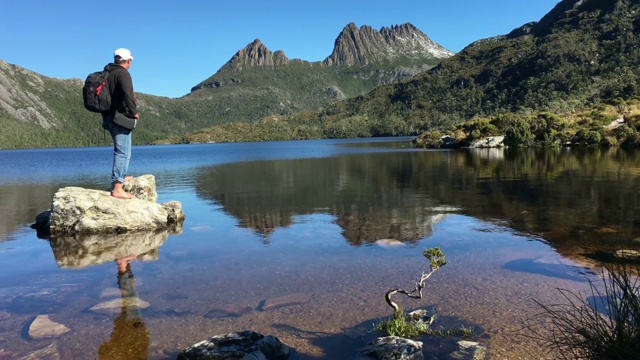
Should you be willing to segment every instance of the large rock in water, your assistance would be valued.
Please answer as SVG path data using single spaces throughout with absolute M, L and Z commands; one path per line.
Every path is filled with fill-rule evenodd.
M 156 204 L 155 178 L 151 175 L 145 175 L 134 179 L 125 187 L 137 198 L 126 200 L 114 198 L 107 191 L 88 189 L 77 187 L 68 187 L 59 189 L 54 196 L 49 221 L 49 231 L 52 236 L 61 235 L 125 233 L 129 232 L 162 230 L 178 226 L 185 218 L 180 203 L 176 201 L 160 204 Z
M 282 343 L 276 337 L 263 335 L 253 331 L 249 330 L 246 331 L 215 336 L 209 339 L 196 344 L 180 352 L 177 357 L 177 360 L 219 360 L 223 359 L 230 360 L 248 360 L 252 359 L 259 360 L 284 360 L 292 358 L 297 358 L 297 353 L 293 349 Z

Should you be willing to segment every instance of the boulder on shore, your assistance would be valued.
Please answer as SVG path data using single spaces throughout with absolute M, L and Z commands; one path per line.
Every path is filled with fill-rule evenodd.
M 108 191 L 71 187 L 61 188 L 55 193 L 50 211 L 46 211 L 36 217 L 36 224 L 32 225 L 40 233 L 48 228 L 50 236 L 64 235 L 117 234 L 141 231 L 152 231 L 170 229 L 180 226 L 185 217 L 180 202 L 172 201 L 162 204 L 156 204 L 157 195 L 154 175 L 144 175 L 133 179 L 124 187 L 136 197 L 128 200 L 112 197 Z

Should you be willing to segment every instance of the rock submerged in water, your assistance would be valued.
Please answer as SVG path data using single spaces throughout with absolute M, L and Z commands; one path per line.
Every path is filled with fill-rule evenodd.
M 58 323 L 51 320 L 48 315 L 38 315 L 33 321 L 29 327 L 29 336 L 33 339 L 43 339 L 57 337 L 62 335 L 70 331 L 70 329 L 64 325 Z
M 483 345 L 477 342 L 462 340 L 457 342 L 459 349 L 448 356 L 452 359 L 461 360 L 482 360 L 486 358 L 486 346 Z
M 118 298 L 103 302 L 93 306 L 87 310 L 97 313 L 109 315 L 117 314 L 125 307 L 132 309 L 147 309 L 150 305 L 149 303 L 137 297 L 127 297 L 123 298 Z
M 245 331 L 215 336 L 207 340 L 198 343 L 180 352 L 177 357 L 177 360 L 208 360 L 219 359 L 237 360 L 246 359 L 284 360 L 297 358 L 297 353 L 291 348 L 281 342 L 277 337 L 271 336 L 266 336 L 250 330 Z
M 221 308 L 213 309 L 206 313 L 204 317 L 207 318 L 217 318 L 238 317 L 250 313 L 254 309 L 250 306 L 239 306 L 231 305 Z
M 266 311 L 294 305 L 300 305 L 308 303 L 311 299 L 312 295 L 308 293 L 292 293 L 284 296 L 273 298 L 263 300 L 258 306 L 258 310 L 262 311 Z
M 180 227 L 185 217 L 180 203 L 174 200 L 160 205 L 155 202 L 157 198 L 155 179 L 154 175 L 144 175 L 133 179 L 124 187 L 137 197 L 133 199 L 125 200 L 112 197 L 108 191 L 88 189 L 77 187 L 67 187 L 59 189 L 54 196 L 51 210 L 44 212 L 36 217 L 36 224 L 31 225 L 40 232 L 48 227 L 49 235 L 103 234 L 124 233 L 142 231 L 152 231 Z
M 395 336 L 388 336 L 379 338 L 368 344 L 362 351 L 363 353 L 376 359 L 391 360 L 423 360 L 424 358 L 422 351 L 422 342 Z
M 363 354 L 375 359 L 384 360 L 424 360 L 423 342 L 394 336 L 377 338 L 362 349 Z M 443 354 L 445 359 L 462 360 L 485 360 L 487 347 L 475 341 L 460 340 L 455 343 L 456 350 L 447 354 Z

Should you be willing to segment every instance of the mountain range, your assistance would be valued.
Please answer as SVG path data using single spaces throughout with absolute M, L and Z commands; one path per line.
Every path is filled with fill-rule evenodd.
M 137 131 L 136 141 L 148 143 L 167 137 L 169 142 L 242 141 L 402 135 L 415 135 L 428 129 L 443 128 L 473 119 L 504 114 L 527 114 L 544 111 L 566 115 L 607 104 L 640 103 L 640 23 L 640 0 L 562 0 L 540 21 L 524 24 L 507 34 L 474 42 L 455 55 L 433 42 L 410 23 L 379 30 L 364 26 L 347 25 L 336 39 L 333 52 L 324 61 L 312 62 L 287 58 L 283 51 L 272 52 L 257 39 L 239 51 L 211 77 L 194 86 L 190 93 L 179 99 L 169 99 L 140 94 L 141 108 L 148 123 Z M 0 133 L 0 147 L 50 145 L 37 134 L 52 135 L 58 145 L 90 145 L 100 142 L 99 129 L 87 136 L 65 136 L 63 129 L 86 126 L 86 115 L 79 102 L 79 81 L 45 78 L 14 65 L 0 63 L 0 125 L 12 128 L 11 136 Z M 78 144 L 78 138 L 88 138 L 87 143 Z M 46 90 L 58 86 L 55 92 Z
M 509 112 L 524 113 L 535 111 L 547 111 L 564 114 L 603 103 L 618 103 L 640 99 L 640 23 L 640 2 L 625 0 L 562 0 L 538 22 L 525 24 L 508 34 L 474 42 L 455 55 L 444 60 L 437 66 L 405 82 L 377 88 L 367 95 L 346 100 L 317 113 L 317 117 L 326 121 L 365 116 L 371 122 L 400 118 L 406 123 L 414 122 L 425 128 L 443 127 L 476 118 Z
M 200 129 L 232 122 L 251 123 L 271 115 L 291 115 L 297 112 L 317 109 L 356 95 L 363 95 L 377 86 L 405 80 L 436 65 L 453 53 L 434 42 L 412 24 L 384 27 L 379 31 L 367 26 L 358 27 L 350 22 L 338 36 L 333 51 L 323 62 L 313 62 L 287 58 L 283 50 L 272 52 L 258 38 L 241 49 L 211 77 L 194 86 L 189 94 L 177 99 L 173 99 L 138 93 L 140 112 L 145 121 L 136 131 L 135 142 L 146 143 L 172 136 L 181 136 Z M 107 143 L 99 125 L 99 116 L 89 114 L 83 109 L 80 89 L 83 83 L 80 79 L 62 80 L 46 77 L 0 60 L 0 124 L 11 130 L 0 135 L 0 148 L 98 145 Z

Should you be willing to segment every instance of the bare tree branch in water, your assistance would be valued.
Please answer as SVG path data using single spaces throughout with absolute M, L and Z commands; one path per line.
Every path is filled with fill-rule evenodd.
M 414 288 L 411 292 L 401 289 L 390 289 L 385 295 L 385 300 L 389 306 L 393 308 L 395 314 L 398 314 L 400 310 L 397 304 L 391 300 L 391 296 L 397 293 L 403 294 L 411 298 L 418 299 L 423 299 L 422 291 L 425 286 L 424 282 L 437 270 L 448 263 L 447 262 L 443 253 L 439 247 L 426 249 L 422 254 L 430 261 L 430 269 L 429 273 L 423 273 L 419 282 L 416 283 Z

